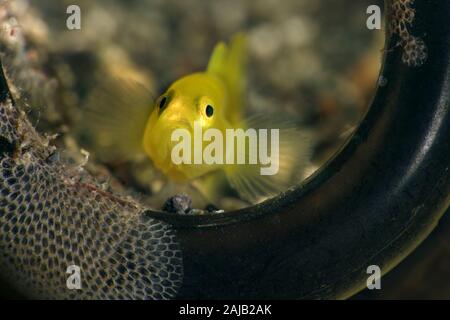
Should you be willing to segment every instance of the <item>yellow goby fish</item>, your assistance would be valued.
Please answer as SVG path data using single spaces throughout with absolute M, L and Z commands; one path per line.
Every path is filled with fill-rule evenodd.
M 200 123 L 203 129 L 215 128 L 224 133 L 227 128 L 235 128 L 240 125 L 245 82 L 245 38 L 242 34 L 234 37 L 230 50 L 224 43 L 218 44 L 213 53 L 206 71 L 188 75 L 174 82 L 157 101 L 156 106 L 151 114 L 146 127 L 143 140 L 144 149 L 155 165 L 171 178 L 178 181 L 194 179 L 216 169 L 217 168 L 210 165 L 201 165 L 195 164 L 190 166 L 176 165 L 171 160 L 171 151 L 173 147 L 171 136 L 174 129 L 185 127 L 188 131 L 193 132 L 195 122 Z M 192 146 L 193 150 L 198 146 Z
M 232 40 L 229 46 L 222 42 L 215 47 L 206 70 L 185 76 L 174 82 L 157 100 L 152 108 L 143 106 L 138 107 L 120 99 L 112 99 L 112 93 L 105 94 L 110 114 L 119 113 L 127 116 L 115 116 L 119 121 L 105 121 L 105 112 L 99 112 L 98 93 L 89 110 L 94 109 L 97 116 L 93 122 L 95 127 L 101 130 L 108 146 L 117 151 L 124 148 L 128 154 L 139 151 L 130 151 L 130 146 L 138 144 L 143 149 L 154 165 L 172 180 L 179 183 L 190 182 L 201 182 L 196 185 L 210 200 L 214 201 L 217 184 L 222 183 L 223 178 L 203 179 L 209 183 L 202 183 L 202 178 L 211 174 L 218 173 L 224 174 L 231 187 L 244 199 L 254 203 L 283 191 L 297 180 L 309 158 L 309 142 L 305 134 L 298 129 L 292 122 L 283 120 L 279 117 L 263 116 L 244 117 L 243 113 L 245 101 L 247 70 L 247 58 L 246 39 L 244 34 L 237 34 Z M 195 126 L 201 126 L 202 130 L 216 129 L 226 136 L 225 131 L 231 129 L 279 129 L 279 156 L 277 160 L 278 172 L 274 175 L 260 175 L 261 163 L 253 164 L 224 163 L 220 164 L 176 164 L 171 157 L 174 144 L 172 137 L 173 131 L 182 128 L 194 135 Z M 135 104 L 143 104 L 144 95 L 132 90 L 124 94 L 133 95 Z M 234 149 L 235 154 L 254 151 L 247 144 L 243 149 Z M 99 128 L 102 123 L 108 124 Z M 126 118 L 131 120 L 126 123 Z

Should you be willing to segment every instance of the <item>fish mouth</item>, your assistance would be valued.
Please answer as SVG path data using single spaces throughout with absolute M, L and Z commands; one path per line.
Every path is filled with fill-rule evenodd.
M 193 126 L 189 120 L 185 119 L 179 119 L 176 121 L 167 121 L 167 119 L 160 118 L 156 122 L 154 128 L 154 133 L 151 139 L 151 154 L 155 156 L 153 156 L 153 161 L 163 167 L 167 166 L 169 163 L 173 164 L 171 158 L 172 151 L 175 146 L 179 143 L 177 139 L 173 139 L 175 131 L 178 130 L 186 130 L 191 135 L 193 131 Z
M 176 122 L 170 126 L 173 131 L 179 129 L 185 129 L 192 133 L 193 129 L 193 122 L 186 119 L 182 119 L 177 121 Z
M 185 129 L 189 130 L 189 131 L 193 130 L 193 126 L 194 120 L 189 119 L 185 117 L 182 117 L 177 113 L 172 112 L 168 113 L 166 109 L 158 118 L 156 124 L 157 127 L 164 128 L 165 132 L 167 130 Z
M 176 141 L 172 141 L 172 137 L 174 133 L 178 130 L 185 130 L 192 134 L 193 130 L 193 126 L 190 122 L 186 120 L 187 121 L 178 121 L 175 123 L 169 123 L 171 124 L 164 123 L 162 124 L 157 126 L 157 127 L 160 132 L 159 138 L 166 141 L 168 146 L 172 145 L 176 143 Z M 160 141 L 160 143 L 162 142 L 164 141 Z

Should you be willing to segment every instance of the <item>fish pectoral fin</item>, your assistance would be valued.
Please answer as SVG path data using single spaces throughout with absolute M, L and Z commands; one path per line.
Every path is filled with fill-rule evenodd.
M 311 155 L 311 135 L 305 130 L 301 130 L 298 124 L 291 121 L 281 119 L 277 116 L 257 115 L 247 120 L 245 127 L 255 129 L 258 133 L 260 129 L 267 129 L 267 155 L 270 160 L 268 163 L 262 163 L 259 155 L 261 143 L 258 137 L 258 149 L 251 152 L 257 152 L 258 158 L 257 164 L 240 164 L 226 165 L 226 174 L 231 187 L 237 191 L 241 198 L 252 203 L 257 203 L 269 198 L 277 195 L 303 180 L 305 169 L 309 162 Z M 272 129 L 278 129 L 278 157 L 274 156 L 276 151 L 273 146 L 271 141 Z
M 147 121 L 154 107 L 154 97 L 146 83 L 129 78 L 125 76 L 118 76 L 114 77 L 110 77 L 92 90 L 87 99 L 86 103 L 83 107 L 79 121 L 76 127 L 76 132 L 80 142 L 85 144 L 87 148 L 93 150 L 100 159 L 106 161 L 118 159 L 123 160 L 127 160 L 133 158 L 139 154 L 143 154 L 142 141 Z

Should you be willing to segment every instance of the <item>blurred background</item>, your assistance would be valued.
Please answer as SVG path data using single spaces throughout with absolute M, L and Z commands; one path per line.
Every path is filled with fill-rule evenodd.
M 213 1 L 199 0 L 83 0 L 71 1 L 44 0 L 36 1 L 16 0 L 10 1 L 0 0 L 0 43 L 3 63 L 13 84 L 12 89 L 23 107 L 40 132 L 51 135 L 55 144 L 65 150 L 61 155 L 64 160 L 78 165 L 85 164 L 85 155 L 79 151 L 83 148 L 91 153 L 86 168 L 107 189 L 131 195 L 150 205 L 159 206 L 160 200 L 155 197 L 165 188 L 165 178 L 153 168 L 146 157 L 129 160 L 103 158 L 97 154 L 91 132 L 75 135 L 75 129 L 82 120 L 83 107 L 101 85 L 121 86 L 110 81 L 119 72 L 127 72 L 146 82 L 157 97 L 173 81 L 186 74 L 204 69 L 214 46 L 219 41 L 228 40 L 237 32 L 244 31 L 249 37 L 249 77 L 247 114 L 259 112 L 276 112 L 298 120 L 313 135 L 313 155 L 304 176 L 311 174 L 334 154 L 350 135 L 366 112 L 377 84 L 384 43 L 384 30 L 370 30 L 366 29 L 367 7 L 372 4 L 383 6 L 383 1 L 320 0 L 217 0 Z M 450 264 L 450 255 L 445 235 L 450 226 L 448 217 L 421 247 L 382 281 L 383 290 L 360 293 L 356 298 L 450 298 L 450 278 L 445 272 Z M 81 9 L 81 30 L 68 30 L 66 26 L 67 6 L 77 4 Z M 226 195 L 221 206 L 225 209 L 237 208 L 245 205 L 238 199 Z

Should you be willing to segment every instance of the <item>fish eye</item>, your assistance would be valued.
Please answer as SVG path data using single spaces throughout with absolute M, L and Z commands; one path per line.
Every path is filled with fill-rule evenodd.
M 205 113 L 207 117 L 212 117 L 213 113 L 214 113 L 214 109 L 211 105 L 207 105 L 206 108 Z
M 167 97 L 163 96 L 165 97 L 162 97 L 159 103 L 159 108 L 162 109 L 165 107 L 167 101 Z

